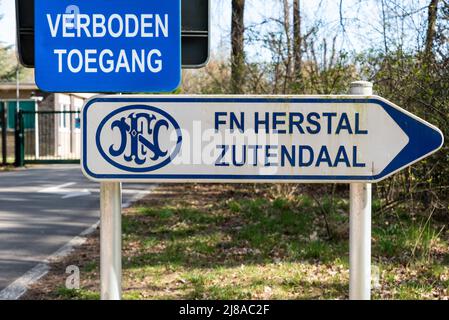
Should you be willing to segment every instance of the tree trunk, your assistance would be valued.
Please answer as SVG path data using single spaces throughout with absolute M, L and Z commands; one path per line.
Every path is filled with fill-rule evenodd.
M 433 61 L 433 46 L 435 41 L 436 31 L 436 23 L 437 19 L 438 9 L 439 0 L 431 0 L 431 1 L 428 7 L 428 22 L 426 39 L 424 56 L 426 62 L 431 62 L 432 59 Z
M 302 74 L 302 42 L 301 19 L 301 15 L 300 0 L 293 0 L 293 28 L 294 38 L 293 42 L 294 60 L 295 79 L 297 82 L 301 82 Z
M 231 61 L 232 65 L 231 84 L 232 93 L 239 94 L 243 93 L 244 77 L 244 65 L 245 61 L 244 46 L 244 14 L 245 0 L 232 0 L 232 15 L 231 38 L 232 52 Z
M 286 37 L 286 44 L 287 50 L 285 60 L 284 62 L 285 66 L 285 75 L 282 94 L 287 94 L 287 91 L 291 84 L 293 71 L 292 68 L 293 63 L 292 50 L 292 42 L 291 31 L 290 18 L 291 20 L 290 11 L 290 7 L 289 0 L 283 0 L 284 12 L 284 20 L 283 22 L 284 26 L 284 30 Z

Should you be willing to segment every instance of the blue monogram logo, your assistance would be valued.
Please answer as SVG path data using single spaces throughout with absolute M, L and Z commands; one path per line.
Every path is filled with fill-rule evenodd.
M 110 163 L 116 167 L 131 172 L 147 172 L 159 169 L 167 165 L 179 152 L 182 140 L 181 132 L 178 124 L 169 114 L 162 110 L 151 106 L 134 105 L 121 108 L 111 113 L 103 119 L 99 126 L 96 137 L 96 141 L 98 149 L 103 157 Z

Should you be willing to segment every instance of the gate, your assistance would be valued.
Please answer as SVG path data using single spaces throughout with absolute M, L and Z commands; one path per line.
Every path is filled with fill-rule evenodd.
M 25 111 L 21 110 L 18 115 L 20 136 L 19 141 L 20 157 L 22 160 L 22 164 L 75 163 L 80 163 L 80 157 L 81 136 L 80 127 L 80 111 Z
M 0 100 L 0 166 L 11 165 L 18 165 L 17 159 L 17 144 L 18 140 L 17 121 L 17 110 L 23 109 L 24 110 L 35 109 L 35 100 L 16 100 L 8 99 L 6 100 Z
M 0 158 L 0 165 L 7 165 L 8 163 L 8 159 L 7 140 L 7 124 L 6 109 L 6 105 L 4 101 L 0 101 Z

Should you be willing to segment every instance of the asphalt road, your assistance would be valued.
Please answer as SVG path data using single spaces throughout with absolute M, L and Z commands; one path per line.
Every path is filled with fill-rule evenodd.
M 22 170 L 7 172 L 0 172 L 0 291 L 52 254 L 99 220 L 99 185 L 86 179 L 77 165 L 48 165 Z M 123 186 L 123 203 L 129 202 L 134 197 L 151 189 L 150 185 L 127 184 Z

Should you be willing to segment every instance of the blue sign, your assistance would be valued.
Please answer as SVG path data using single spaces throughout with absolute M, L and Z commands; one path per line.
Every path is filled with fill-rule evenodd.
M 181 77 L 181 13 L 180 0 L 151 1 L 147 0 L 35 0 L 35 80 L 40 89 L 50 92 L 171 92 L 180 85 Z
M 329 96 L 313 97 L 302 96 L 292 97 L 244 97 L 110 96 L 99 96 L 88 101 L 81 112 L 82 132 L 82 167 L 86 176 L 96 181 L 155 182 L 324 182 L 332 183 L 365 182 L 378 182 L 437 151 L 443 144 L 444 139 L 441 130 L 380 97 Z

